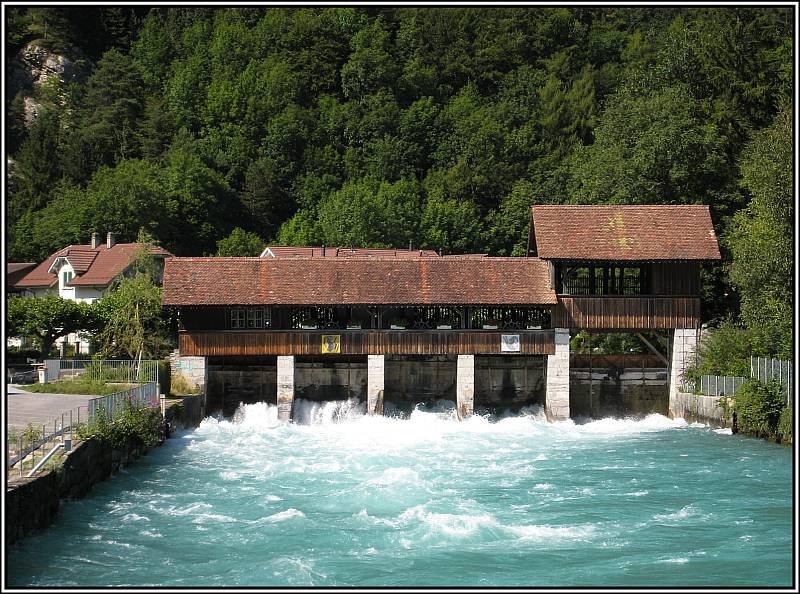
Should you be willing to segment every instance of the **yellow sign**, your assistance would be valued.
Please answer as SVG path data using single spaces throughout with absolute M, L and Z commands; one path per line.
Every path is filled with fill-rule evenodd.
M 321 346 L 322 354 L 340 354 L 340 335 L 329 335 L 323 334 L 321 337 Z

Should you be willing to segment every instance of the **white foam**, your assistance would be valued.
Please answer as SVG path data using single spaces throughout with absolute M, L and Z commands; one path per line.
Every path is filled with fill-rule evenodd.
M 696 515 L 697 511 L 695 507 L 690 504 L 673 513 L 665 514 L 657 514 L 653 516 L 653 519 L 657 521 L 682 521 Z
M 661 559 L 654 562 L 658 563 L 665 563 L 684 564 L 689 562 L 689 559 L 685 557 L 678 557 L 674 558 Z
M 404 467 L 395 467 L 385 469 L 380 476 L 367 480 L 365 485 L 376 487 L 395 487 L 399 485 L 417 485 L 421 482 L 418 472 L 410 468 Z
M 301 511 L 294 508 L 289 508 L 289 509 L 273 514 L 260 520 L 261 522 L 272 523 L 276 523 L 285 521 L 296 518 L 304 518 L 305 514 Z

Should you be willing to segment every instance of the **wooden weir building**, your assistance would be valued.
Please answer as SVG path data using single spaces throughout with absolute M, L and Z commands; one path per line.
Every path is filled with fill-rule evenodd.
M 164 272 L 164 305 L 178 308 L 180 365 L 210 392 L 227 388 L 208 381 L 209 368 L 264 369 L 256 396 L 277 403 L 280 417 L 288 419 L 305 369 L 334 368 L 362 371 L 345 393 L 366 399 L 368 413 L 380 412 L 384 395 L 391 400 L 393 388 L 417 373 L 413 365 L 437 364 L 437 380 L 444 388 L 430 396 L 454 399 L 460 416 L 470 415 L 475 404 L 497 402 L 492 392 L 507 390 L 543 404 L 550 419 L 570 417 L 569 342 L 571 331 L 661 333 L 669 338 L 669 351 L 661 357 L 669 361 L 671 393 L 696 345 L 700 316 L 700 272 L 702 263 L 721 258 L 708 206 L 532 206 L 527 257 L 491 257 L 480 254 L 443 256 L 431 251 L 269 247 L 259 258 L 193 257 L 167 259 Z

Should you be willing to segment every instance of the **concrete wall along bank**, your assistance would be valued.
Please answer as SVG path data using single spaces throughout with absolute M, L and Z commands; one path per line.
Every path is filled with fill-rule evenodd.
M 672 418 L 683 418 L 688 422 L 699 422 L 721 427 L 732 427 L 732 419 L 726 419 L 724 415 L 723 410 L 718 403 L 719 398 L 715 396 L 708 396 L 698 395 L 682 392 L 678 392 L 672 396 L 672 398 L 669 403 L 669 416 Z
M 13 544 L 35 530 L 45 528 L 53 522 L 58 512 L 61 499 L 73 499 L 85 497 L 96 484 L 109 478 L 147 452 L 148 448 L 139 442 L 130 439 L 121 450 L 112 449 L 96 439 L 90 439 L 76 444 L 59 468 L 41 472 L 35 477 L 20 477 L 12 471 L 9 475 L 5 500 L 5 541 L 7 545 Z M 179 401 L 175 400 L 167 410 L 165 416 L 172 424 L 172 428 L 190 428 L 198 425 L 203 417 L 203 396 L 188 396 Z

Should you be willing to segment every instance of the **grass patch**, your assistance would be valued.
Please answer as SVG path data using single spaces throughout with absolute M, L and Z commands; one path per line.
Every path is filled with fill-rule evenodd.
M 90 395 L 106 395 L 125 390 L 137 384 L 131 384 L 115 383 L 111 384 L 100 381 L 86 380 L 64 380 L 41 384 L 26 385 L 23 389 L 30 392 L 39 393 L 83 394 Z
M 182 374 L 177 374 L 171 378 L 170 394 L 174 396 L 183 395 L 194 395 L 199 393 L 200 391 L 199 387 L 190 383 Z

